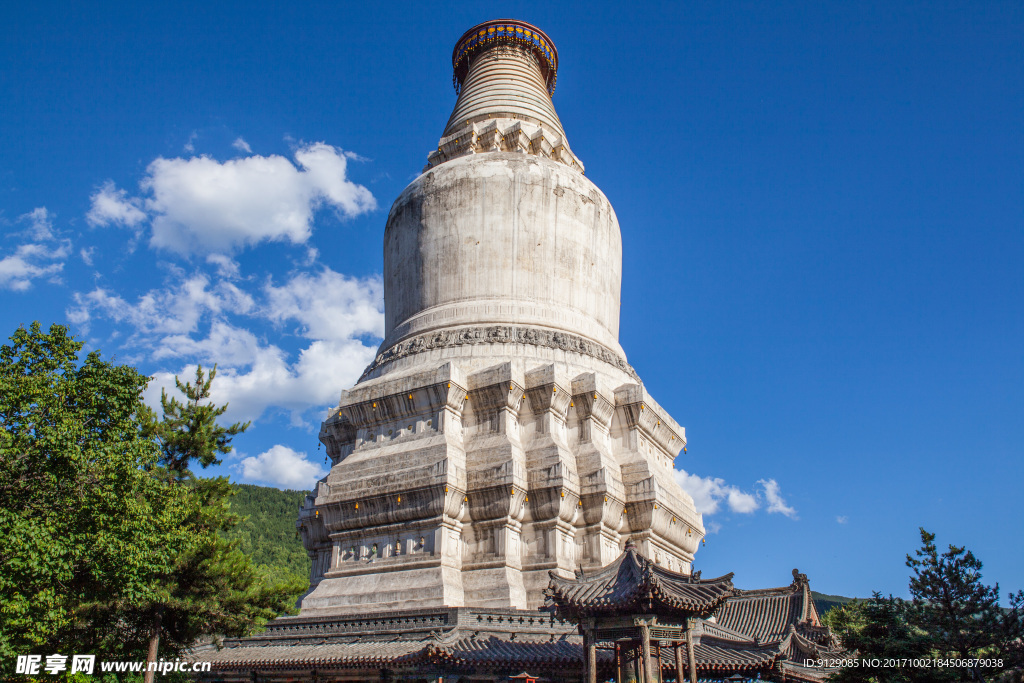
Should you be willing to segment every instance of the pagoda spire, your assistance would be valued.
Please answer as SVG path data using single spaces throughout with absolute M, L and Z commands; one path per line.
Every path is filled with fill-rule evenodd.
M 437 150 L 429 155 L 427 168 L 467 154 L 494 151 L 511 151 L 544 156 L 582 171 L 583 165 L 570 150 L 563 128 L 551 98 L 557 77 L 558 55 L 554 44 L 543 31 L 525 22 L 507 19 L 483 22 L 469 30 L 457 41 L 452 57 L 453 81 L 459 97 L 445 128 Z

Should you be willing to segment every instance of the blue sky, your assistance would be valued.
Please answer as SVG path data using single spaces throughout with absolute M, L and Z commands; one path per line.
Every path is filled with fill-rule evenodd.
M 615 207 L 623 232 L 624 264 L 620 342 L 653 395 L 687 430 L 689 452 L 675 463 L 713 530 L 695 563 L 708 576 L 733 571 L 741 588 L 786 584 L 797 566 L 820 591 L 865 596 L 873 590 L 907 595 L 906 553 L 918 547 L 918 526 L 938 533 L 938 542 L 968 545 L 985 563 L 985 579 L 1009 590 L 1024 587 L 1024 516 L 1021 512 L 1024 442 L 1024 6 L 1019 3 L 675 3 L 662 5 L 519 3 L 405 4 L 271 3 L 38 3 L 5 3 L 0 14 L 0 288 L 3 336 L 31 320 L 68 323 L 87 343 L 166 382 L 197 362 L 220 362 L 219 397 L 231 402 L 231 416 L 255 421 L 219 471 L 241 481 L 305 487 L 323 471 L 316 435 L 324 410 L 372 358 L 381 333 L 381 243 L 388 206 L 425 163 L 454 104 L 449 59 L 454 42 L 467 27 L 486 19 L 509 15 L 540 25 L 559 46 L 560 66 L 555 103 L 574 151 Z

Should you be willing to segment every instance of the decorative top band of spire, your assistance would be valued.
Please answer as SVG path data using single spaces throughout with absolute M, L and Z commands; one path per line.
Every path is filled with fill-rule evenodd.
M 468 70 L 469 59 L 472 53 L 480 49 L 500 44 L 516 45 L 532 50 L 538 57 L 549 95 L 553 95 L 556 83 L 558 60 L 557 50 L 549 37 L 537 27 L 522 21 L 507 19 L 500 19 L 482 23 L 470 29 L 459 39 L 453 52 L 452 60 L 454 72 L 453 84 L 458 94 Z

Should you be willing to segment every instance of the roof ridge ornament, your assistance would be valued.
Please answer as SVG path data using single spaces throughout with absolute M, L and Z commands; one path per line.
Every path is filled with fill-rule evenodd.
M 798 569 L 794 568 L 792 571 L 793 579 L 793 586 L 798 587 L 802 586 L 809 585 L 809 580 L 807 574 L 800 573 Z

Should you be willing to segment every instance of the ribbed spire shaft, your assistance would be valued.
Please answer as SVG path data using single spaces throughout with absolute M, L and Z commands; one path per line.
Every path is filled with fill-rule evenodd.
M 538 125 L 564 139 L 564 131 L 546 87 L 537 58 L 530 50 L 511 46 L 497 45 L 489 49 L 480 51 L 471 57 L 467 74 L 457 101 L 443 135 L 451 135 L 471 124 L 494 119 L 518 119 Z
M 569 148 L 564 131 L 551 99 L 557 74 L 558 57 L 554 45 L 543 32 L 529 24 L 513 20 L 497 20 L 481 24 L 466 32 L 456 45 L 453 55 L 454 78 L 459 97 L 436 150 L 429 155 L 427 169 L 451 159 L 470 154 L 495 151 L 518 152 L 542 156 L 565 164 L 582 172 L 584 167 Z

